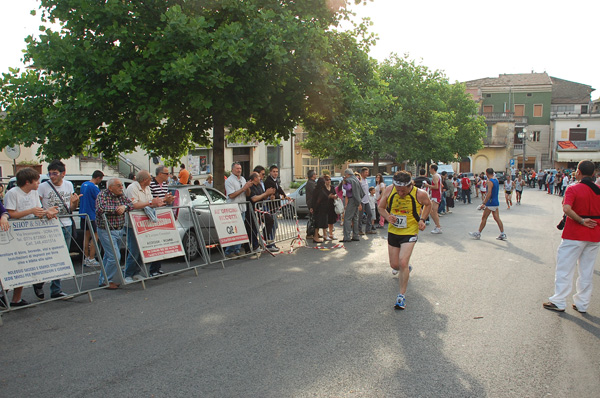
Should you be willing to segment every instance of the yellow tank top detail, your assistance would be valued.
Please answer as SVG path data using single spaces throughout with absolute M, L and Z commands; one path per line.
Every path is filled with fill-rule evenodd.
M 388 232 L 397 235 L 417 235 L 419 231 L 418 226 L 418 222 L 413 213 L 413 199 L 414 199 L 417 214 L 421 214 L 422 205 L 416 200 L 417 188 L 413 186 L 413 188 L 408 195 L 403 198 L 401 198 L 393 188 L 387 200 L 387 206 L 391 215 L 394 215 L 398 218 L 399 222 L 394 225 L 392 224 L 388 224 Z

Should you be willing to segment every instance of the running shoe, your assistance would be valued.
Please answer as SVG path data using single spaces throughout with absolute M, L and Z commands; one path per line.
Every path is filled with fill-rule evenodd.
M 501 241 L 507 240 L 507 237 L 505 233 L 501 233 L 497 238 L 497 240 L 503 240 Z
M 442 234 L 442 229 L 437 227 L 436 227 L 430 232 L 433 234 Z
M 401 294 L 398 294 L 394 308 L 397 310 L 401 310 L 405 309 L 405 296 Z
M 473 231 L 475 232 L 469 232 L 469 235 L 475 239 L 475 240 L 479 240 L 481 236 L 481 233 L 477 231 Z

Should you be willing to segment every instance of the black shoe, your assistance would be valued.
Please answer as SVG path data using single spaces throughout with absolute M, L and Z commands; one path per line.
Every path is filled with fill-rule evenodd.
M 578 309 L 578 307 L 574 304 L 572 304 L 572 308 L 576 311 L 580 313 L 585 314 L 586 312 L 587 311 L 582 311 Z
M 10 306 L 12 307 L 19 307 L 29 305 L 29 304 L 26 300 L 22 299 L 20 301 L 16 303 L 12 303 L 11 301 Z
M 338 242 L 351 242 L 351 240 L 349 239 L 343 239 Z
M 563 312 L 566 310 L 558 308 L 554 303 L 550 302 L 545 302 L 547 303 L 543 303 L 543 308 L 547 309 L 548 310 L 559 312 Z
M 360 241 L 360 239 L 355 237 L 354 237 L 350 240 L 355 241 Z
M 33 289 L 36 296 L 39 300 L 44 300 L 45 296 L 44 292 L 42 287 L 33 286 Z
M 72 296 L 70 296 L 67 294 L 61 291 L 60 292 L 51 294 L 51 298 L 60 298 L 65 299 L 72 298 Z

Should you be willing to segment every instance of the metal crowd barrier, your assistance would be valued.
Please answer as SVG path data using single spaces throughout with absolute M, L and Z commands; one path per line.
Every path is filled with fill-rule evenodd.
M 72 226 L 66 227 L 71 238 L 67 244 L 62 228 L 58 230 L 61 237 L 53 237 L 62 240 L 69 254 L 69 264 L 72 268 L 74 276 L 61 279 L 61 290 L 67 294 L 67 298 L 72 298 L 80 295 L 87 294 L 89 301 L 92 301 L 92 291 L 101 289 L 96 282 L 99 274 L 102 273 L 106 276 L 102 260 L 99 255 L 100 249 L 94 235 L 89 243 L 95 247 L 97 264 L 89 267 L 84 261 L 82 244 L 86 231 L 92 231 L 92 226 L 87 214 L 74 214 L 72 215 L 62 215 L 58 216 L 59 220 L 64 219 L 70 219 L 77 227 L 77 236 L 72 236 Z M 57 298 L 45 297 L 44 301 L 38 301 L 33 294 L 29 294 L 29 289 L 23 291 L 22 299 L 24 298 L 30 303 L 26 306 L 10 307 L 10 297 L 1 285 L 0 287 L 7 306 L 0 313 L 4 312 L 32 307 L 41 304 L 58 300 L 63 300 L 63 297 Z M 46 293 L 50 282 L 44 282 Z M 80 220 L 84 220 L 83 229 L 78 228 L 81 224 Z
M 275 243 L 277 243 L 298 238 L 299 233 L 297 228 L 298 220 L 295 206 L 287 200 L 276 199 L 274 200 L 267 200 L 255 203 L 255 213 L 261 217 L 261 223 L 265 222 L 264 218 L 267 213 L 273 218 L 274 224 L 274 233 L 272 239 Z
M 263 251 L 261 246 L 255 247 L 252 242 L 252 231 L 256 228 L 252 225 L 255 225 L 252 212 L 248 212 L 248 209 L 252 209 L 252 204 L 249 202 L 236 203 L 241 207 L 245 205 L 246 211 L 240 213 L 244 213 L 244 227 L 249 239 L 249 243 L 243 243 L 240 252 L 240 256 L 227 256 L 226 253 L 227 248 L 222 247 L 219 243 L 219 238 L 215 226 L 212 213 L 217 208 L 231 205 L 230 203 L 220 204 L 206 204 L 193 206 L 194 213 L 194 220 L 196 224 L 196 230 L 201 231 L 205 242 L 205 248 L 207 259 L 210 264 L 220 263 L 223 268 L 225 262 L 234 259 L 238 259 L 250 256 L 259 255 Z
M 156 210 L 167 209 L 173 212 L 175 226 L 182 245 L 176 249 L 182 251 L 182 255 L 165 259 L 144 262 L 140 253 L 140 243 L 131 226 L 135 215 L 146 215 L 142 210 L 136 210 L 128 213 L 126 226 L 122 229 L 122 236 L 118 249 L 113 244 L 110 249 L 115 257 L 120 259 L 117 280 L 112 282 L 127 285 L 140 282 L 143 288 L 146 289 L 145 281 L 168 275 L 175 274 L 191 270 L 198 276 L 198 268 L 208 264 L 202 235 L 198 234 L 193 222 L 193 210 L 187 206 L 170 206 L 154 209 Z M 125 282 L 128 261 L 131 268 L 133 281 Z M 160 269 L 160 274 L 152 275 L 151 271 L 153 267 Z M 171 241 L 172 246 L 179 246 L 177 241 Z M 124 255 L 117 255 L 117 250 Z M 147 222 L 150 227 L 152 222 Z

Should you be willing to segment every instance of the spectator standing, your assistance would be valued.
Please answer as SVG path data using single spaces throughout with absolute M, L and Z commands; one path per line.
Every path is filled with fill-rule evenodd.
M 156 175 L 152 178 L 149 186 L 152 194 L 153 198 L 159 198 L 163 199 L 165 205 L 170 206 L 174 204 L 174 199 L 173 195 L 169 193 L 167 184 L 169 177 L 169 173 L 168 168 L 163 165 L 159 165 L 155 170 Z M 149 264 L 149 270 L 150 276 L 157 276 L 164 273 L 161 268 L 162 264 L 160 261 L 156 261 Z
M 107 286 L 107 289 L 112 290 L 118 289 L 120 285 L 114 279 L 119 269 L 120 258 L 120 245 L 125 225 L 125 213 L 133 209 L 133 203 L 124 194 L 124 188 L 123 184 L 119 178 L 110 178 L 107 182 L 107 189 L 101 191 L 98 195 L 96 201 L 96 219 L 98 226 L 98 237 L 104 249 L 103 261 L 107 278 L 101 273 L 99 279 L 99 286 Z M 106 215 L 106 221 L 103 219 Z
M 225 182 L 225 186 L 227 199 L 227 203 L 238 203 L 241 215 L 245 222 L 246 210 L 247 212 L 246 198 L 250 193 L 250 187 L 253 185 L 251 181 L 246 182 L 245 178 L 242 175 L 242 167 L 240 163 L 236 162 L 232 164 L 231 174 Z M 224 253 L 226 257 L 230 258 L 242 255 L 241 254 L 241 244 L 226 247 Z
M 96 212 L 96 198 L 100 191 L 98 185 L 102 180 L 104 176 L 103 172 L 99 170 L 94 170 L 91 180 L 83 183 L 80 189 L 81 198 L 79 212 L 81 214 L 87 214 L 92 230 L 86 229 L 86 220 L 82 217 L 80 220 L 80 228 L 85 231 L 83 243 L 84 266 L 95 266 L 100 265 L 96 259 L 96 247 L 91 240 L 93 233 L 95 239 L 98 239 L 97 233 Z
M 359 217 L 359 222 L 363 223 L 364 220 L 365 225 L 364 230 L 364 234 L 374 234 L 376 233 L 373 221 L 374 209 L 371 208 L 369 197 L 369 187 L 367 178 L 369 175 L 369 171 L 368 167 L 362 167 L 360 174 L 360 184 L 363 191 L 365 193 L 361 200 L 362 211 L 366 216 L 363 220 L 362 214 Z M 362 225 L 361 225 L 359 234 L 363 234 Z
M 57 208 L 59 215 L 69 215 L 77 208 L 79 201 L 79 195 L 74 193 L 73 184 L 69 181 L 64 179 L 66 172 L 65 164 L 59 160 L 54 160 L 48 166 L 48 175 L 51 178 L 44 183 L 39 185 L 38 191 L 43 209 Z M 73 221 L 71 217 L 60 218 L 63 235 L 68 250 L 72 239 L 72 227 Z M 50 290 L 51 292 L 51 298 L 68 298 L 69 296 L 61 290 L 61 281 L 58 279 L 52 281 Z M 43 283 L 34 284 L 34 293 L 40 300 L 44 299 Z
M 314 170 L 310 169 L 312 170 L 308 170 L 307 175 L 308 181 L 307 179 L 306 187 L 305 192 L 306 190 L 306 201 L 307 207 L 312 216 L 313 210 L 312 202 L 313 198 L 313 194 L 316 186 L 316 182 L 317 176 Z M 312 236 L 307 235 L 306 239 L 312 239 Z M 318 230 L 316 233 L 318 237 Z M 310 220 L 307 222 L 311 222 Z M 307 227 L 308 229 L 308 224 Z
M 151 176 L 149 172 L 145 170 L 141 170 L 136 174 L 136 179 L 133 183 L 129 185 L 125 192 L 126 197 L 132 202 L 132 210 L 142 210 L 147 207 L 154 208 L 160 207 L 165 205 L 164 198 L 154 197 L 150 188 Z M 142 264 L 139 248 L 133 227 L 127 223 L 127 246 L 129 251 L 126 260 L 124 279 L 125 283 L 132 283 L 143 278 L 139 275 L 140 269 L 139 264 Z M 151 276 L 157 276 L 161 273 L 159 273 L 151 274 Z
M 344 171 L 345 178 L 345 182 L 343 187 L 346 193 L 346 205 L 344 214 L 343 231 L 344 238 L 341 242 L 359 241 L 359 213 L 361 209 L 361 198 L 365 196 L 362 188 L 352 169 L 349 168 Z
M 9 228 L 8 217 L 18 219 L 43 218 L 43 217 L 54 218 L 59 211 L 55 206 L 47 209 L 43 209 L 37 189 L 39 186 L 39 181 L 40 177 L 38 172 L 31 168 L 20 169 L 16 174 L 16 187 L 8 191 L 4 199 L 5 206 L 0 206 L 1 229 L 6 232 Z M 14 288 L 12 300 L 10 305 L 16 307 L 28 305 L 27 301 L 21 298 L 23 287 Z M 6 298 L 0 297 L 0 305 L 5 304 Z
M 191 175 L 189 171 L 185 168 L 185 164 L 181 164 L 180 166 L 180 170 L 178 175 L 178 179 L 179 181 L 182 185 L 186 185 L 191 183 Z
M 471 191 L 470 193 L 471 183 L 469 177 L 465 174 L 463 174 L 461 180 L 461 198 L 464 204 L 468 203 L 471 204 Z
M 542 304 L 545 309 L 562 312 L 566 309 L 566 300 L 572 289 L 574 273 L 577 268 L 579 274 L 576 283 L 576 293 L 573 297 L 573 309 L 581 313 L 587 312 L 592 293 L 592 283 L 596 259 L 600 245 L 600 227 L 597 221 L 600 217 L 600 188 L 594 184 L 594 164 L 590 161 L 582 161 L 578 164 L 575 178 L 579 183 L 569 186 L 566 190 L 563 205 L 563 210 L 566 218 L 562 235 L 562 240 L 557 250 L 554 295 L 550 297 L 548 302 Z

